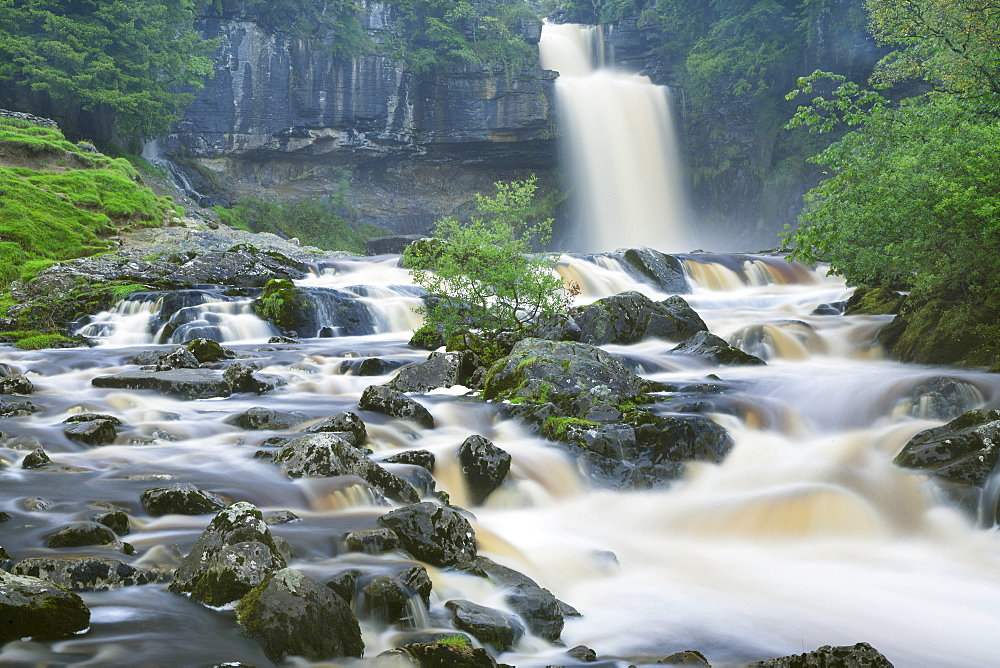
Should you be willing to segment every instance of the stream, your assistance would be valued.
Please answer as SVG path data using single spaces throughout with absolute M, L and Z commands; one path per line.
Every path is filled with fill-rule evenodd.
M 11 519 L 0 525 L 0 542 L 14 560 L 63 553 L 103 555 L 147 565 L 170 566 L 190 550 L 212 516 L 148 516 L 138 499 L 149 488 L 182 481 L 268 511 L 290 510 L 301 520 L 269 527 L 288 542 L 295 556 L 289 565 L 322 581 L 351 566 L 369 574 L 393 571 L 399 557 L 346 552 L 345 533 L 371 527 L 388 509 L 356 477 L 287 479 L 276 465 L 253 456 L 262 442 L 285 431 L 242 431 L 223 420 L 254 406 L 300 411 L 317 420 L 347 410 L 366 421 L 374 460 L 407 450 L 424 449 L 437 455 L 436 481 L 456 505 L 470 508 L 481 554 L 526 574 L 583 614 L 567 620 L 561 648 L 529 634 L 497 661 L 519 666 L 570 665 L 565 649 L 584 644 L 601 656 L 641 665 L 689 648 L 701 652 L 717 667 L 809 651 L 820 646 L 868 642 L 897 666 L 994 666 L 1000 652 L 1000 539 L 994 527 L 979 527 L 945 500 L 925 476 L 898 468 L 891 460 L 914 433 L 948 422 L 922 402 L 914 387 L 940 376 L 961 381 L 969 408 L 1000 408 L 1000 376 L 972 370 L 902 364 L 885 359 L 874 338 L 892 316 L 815 315 L 818 306 L 843 301 L 851 294 L 842 281 L 778 257 L 681 256 L 695 291 L 685 297 L 714 333 L 767 360 L 761 367 L 714 367 L 700 359 L 667 354 L 675 343 L 657 340 L 605 346 L 647 379 L 697 384 L 713 373 L 732 387 L 703 412 L 731 432 L 736 445 L 721 464 L 689 464 L 685 477 L 658 492 L 599 489 L 564 451 L 458 387 L 413 396 L 431 412 L 438 426 L 431 430 L 357 407 L 363 389 L 393 376 L 354 376 L 355 361 L 372 357 L 407 363 L 421 362 L 428 353 L 409 347 L 420 297 L 394 256 L 330 260 L 300 285 L 353 296 L 367 308 L 366 333 L 357 334 L 331 320 L 295 343 L 266 343 L 275 332 L 239 302 L 192 296 L 177 340 L 212 332 L 230 348 L 288 384 L 265 395 L 237 394 L 225 399 L 183 401 L 148 391 L 94 388 L 92 378 L 134 368 L 129 360 L 138 352 L 164 346 L 163 326 L 170 318 L 156 298 L 139 296 L 94 319 L 88 334 L 102 341 L 94 348 L 26 351 L 0 346 L 0 363 L 28 376 L 37 389 L 28 399 L 41 410 L 31 415 L 0 420 L 0 507 Z M 67 641 L 7 643 L 0 651 L 2 665 L 210 665 L 228 662 L 272 666 L 255 641 L 241 637 L 231 609 L 214 610 L 167 591 L 165 582 L 81 595 L 92 612 L 91 630 Z M 408 626 L 384 627 L 361 618 L 366 657 L 373 657 L 408 635 L 449 628 L 441 611 L 446 600 L 462 598 L 503 610 L 504 598 L 484 579 L 428 566 L 434 586 L 429 610 L 418 610 Z M 454 456 L 461 442 L 478 433 L 513 455 L 509 479 L 481 506 L 472 507 Z M 107 508 L 125 509 L 131 519 L 134 559 L 104 548 L 45 549 L 48 534 Z M 580 285 L 579 304 L 634 288 L 656 300 L 665 298 L 603 256 L 563 255 L 559 272 Z M 123 421 L 115 444 L 92 448 L 64 437 L 62 420 L 79 413 L 112 414 Z M 40 470 L 23 470 L 19 462 L 38 442 L 54 462 Z

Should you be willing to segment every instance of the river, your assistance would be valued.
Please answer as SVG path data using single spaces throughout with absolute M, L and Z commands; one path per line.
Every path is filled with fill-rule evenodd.
M 267 345 L 271 330 L 239 305 L 206 306 L 205 322 L 241 322 L 225 330 L 226 345 L 288 383 L 264 396 L 240 394 L 224 399 L 181 401 L 152 392 L 94 388 L 92 378 L 127 369 L 134 354 L 155 346 L 149 314 L 134 306 L 101 315 L 103 343 L 96 347 L 29 352 L 0 346 L 0 362 L 32 379 L 39 413 L 0 421 L 1 509 L 12 517 L 0 526 L 0 542 L 15 560 L 70 551 L 43 548 L 45 537 L 69 522 L 87 520 L 104 507 L 122 508 L 130 515 L 137 564 L 170 565 L 189 551 L 211 516 L 147 516 L 138 500 L 144 489 L 182 481 L 267 510 L 292 510 L 302 521 L 270 527 L 290 544 L 296 557 L 289 565 L 321 579 L 351 566 L 372 574 L 392 570 L 393 557 L 345 553 L 342 538 L 350 530 L 370 528 L 385 510 L 356 478 L 287 479 L 274 464 L 253 457 L 259 443 L 283 432 L 239 430 L 223 419 L 253 406 L 302 411 L 314 419 L 355 410 L 366 422 L 375 459 L 410 449 L 426 449 L 438 456 L 437 483 L 458 506 L 469 504 L 453 454 L 468 435 L 481 433 L 514 457 L 508 481 L 473 512 L 480 553 L 523 572 L 583 613 L 562 631 L 566 647 L 585 644 L 601 656 L 642 664 L 685 649 L 699 650 L 717 667 L 808 651 L 821 645 L 869 642 L 898 666 L 993 666 L 1000 650 L 1000 540 L 994 527 L 979 527 L 942 499 L 926 477 L 893 466 L 892 457 L 913 434 L 946 421 L 923 412 L 913 393 L 917 384 L 941 376 L 963 380 L 971 406 L 1000 408 L 1000 377 L 976 371 L 902 364 L 885 359 L 874 338 L 888 316 L 814 315 L 816 307 L 844 300 L 850 293 L 842 281 L 780 259 L 689 256 L 684 264 L 696 288 L 686 298 L 716 334 L 737 342 L 769 362 L 763 367 L 711 367 L 699 359 L 668 355 L 672 342 L 653 340 L 629 346 L 607 346 L 649 379 L 698 383 L 715 373 L 730 387 L 705 412 L 732 433 L 736 446 L 721 464 L 691 464 L 685 477 L 663 491 L 613 491 L 597 488 L 560 447 L 497 415 L 497 407 L 455 389 L 414 396 L 431 411 L 439 427 L 430 430 L 357 408 L 362 390 L 391 378 L 353 376 L 350 361 L 372 357 L 416 363 L 427 355 L 405 345 L 420 319 L 410 310 L 419 302 L 394 257 L 337 260 L 301 284 L 353 292 L 371 303 L 371 334 L 341 337 L 334 321 L 321 337 Z M 8 643 L 0 653 L 3 665 L 210 665 L 225 662 L 271 665 L 255 642 L 240 636 L 231 611 L 208 609 L 157 584 L 82 594 L 93 615 L 90 631 L 66 641 Z M 362 619 L 367 658 L 374 656 L 409 631 L 441 628 L 443 602 L 459 597 L 502 609 L 503 598 L 482 579 L 432 568 L 431 610 L 413 616 L 416 629 L 386 628 Z M 581 285 L 580 303 L 632 288 L 665 299 L 603 258 L 566 255 L 560 271 Z M 124 421 L 115 444 L 91 448 L 63 436 L 63 419 L 77 413 L 110 413 Z M 530 635 L 498 660 L 520 666 L 566 664 L 565 650 Z M 34 438 L 55 463 L 33 472 L 19 467 Z M 117 556 L 106 548 L 82 549 L 73 553 Z M 29 511 L 29 499 L 44 499 L 47 510 Z

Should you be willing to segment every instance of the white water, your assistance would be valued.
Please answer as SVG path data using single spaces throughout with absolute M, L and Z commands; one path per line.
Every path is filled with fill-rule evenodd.
M 641 364 L 646 377 L 672 383 L 699 383 L 715 373 L 733 389 L 715 398 L 711 416 L 734 435 L 735 448 L 720 465 L 691 465 L 685 479 L 662 491 L 618 492 L 595 489 L 565 452 L 512 422 L 496 420 L 494 406 L 438 393 L 417 396 L 440 425 L 434 431 L 364 412 L 375 458 L 410 449 L 427 449 L 438 455 L 437 483 L 460 505 L 468 500 L 453 454 L 466 436 L 481 433 L 514 456 L 510 479 L 481 507 L 472 508 L 481 553 L 527 574 L 583 613 L 562 632 L 567 647 L 585 643 L 602 655 L 642 664 L 687 648 L 702 651 L 714 666 L 729 666 L 834 644 L 872 643 L 897 666 L 987 666 L 1000 654 L 1000 536 L 995 528 L 981 529 L 943 501 L 925 477 L 895 468 L 891 458 L 914 433 L 943 422 L 914 417 L 912 388 L 937 376 L 967 381 L 972 404 L 1000 408 L 1000 377 L 982 372 L 893 363 L 871 344 L 885 317 L 811 315 L 816 306 L 841 300 L 849 293 L 842 282 L 774 258 L 691 256 L 684 261 L 697 284 L 687 299 L 715 333 L 729 337 L 756 327 L 769 331 L 767 367 L 721 368 L 667 354 L 672 342 L 653 341 L 606 348 Z M 30 398 L 44 412 L 0 424 L 9 437 L 37 437 L 62 470 L 23 471 L 16 465 L 29 448 L 0 442 L 0 482 L 6 491 L 0 509 L 12 514 L 1 543 L 16 559 L 48 553 L 38 545 L 59 525 L 88 518 L 96 500 L 126 508 L 134 521 L 130 540 L 146 562 L 171 562 L 165 546 L 176 542 L 186 554 L 209 517 L 148 518 L 137 501 L 142 490 L 163 483 L 128 479 L 135 474 L 163 474 L 269 509 L 292 509 L 303 521 L 271 528 L 295 550 L 293 565 L 322 580 L 351 565 L 375 574 L 391 568 L 391 558 L 343 554 L 335 545 L 346 531 L 371 527 L 383 511 L 361 484 L 340 478 L 288 481 L 272 464 L 252 458 L 260 442 L 277 432 L 243 432 L 222 423 L 225 417 L 254 405 L 303 411 L 315 419 L 356 407 L 363 388 L 390 378 L 343 375 L 343 361 L 372 356 L 418 362 L 425 354 L 406 347 L 409 331 L 400 320 L 399 329 L 372 336 L 314 339 L 282 346 L 237 346 L 265 371 L 286 377 L 288 386 L 263 397 L 240 395 L 224 400 L 181 402 L 148 392 L 94 389 L 91 378 L 125 368 L 129 350 L 108 345 L 97 349 L 26 352 L 0 346 L 0 361 L 28 373 L 40 390 Z M 0 653 L 0 663 L 76 663 L 209 664 L 236 660 L 269 666 L 254 642 L 239 637 L 230 618 L 152 586 L 85 595 L 95 615 L 90 633 L 59 643 L 10 643 Z M 392 266 L 358 260 L 303 282 L 323 287 L 402 294 L 403 273 Z M 628 288 L 663 298 L 620 271 L 610 259 L 564 256 L 562 271 L 581 281 L 583 302 Z M 126 422 L 120 444 L 86 449 L 61 437 L 60 422 L 78 412 L 114 413 Z M 435 586 L 429 618 L 454 597 L 503 608 L 502 594 L 480 579 L 431 568 Z M 563 650 L 531 636 L 499 660 L 518 666 L 565 664 Z M 403 631 L 363 621 L 368 657 L 388 648 Z M 26 513 L 20 502 L 36 495 L 56 502 L 48 513 Z
M 619 71 L 606 63 L 602 28 L 569 24 L 545 24 L 539 46 L 542 67 L 560 72 L 556 89 L 565 167 L 572 182 L 575 226 L 564 242 L 564 246 L 580 252 L 607 252 L 624 247 L 649 246 L 665 252 L 684 252 L 693 249 L 685 226 L 685 209 L 679 153 L 673 122 L 669 88 L 653 85 L 647 77 Z

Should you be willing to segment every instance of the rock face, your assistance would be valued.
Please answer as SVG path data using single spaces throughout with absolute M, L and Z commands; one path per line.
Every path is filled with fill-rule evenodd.
M 10 574 L 0 571 L 0 644 L 26 637 L 38 640 L 53 640 L 71 636 L 88 628 L 90 620 L 90 612 L 77 594 L 65 590 L 44 579 Z
M 237 620 L 245 635 L 256 639 L 262 643 L 265 654 L 273 661 L 278 662 L 290 655 L 302 656 L 310 662 L 345 656 L 362 657 L 364 646 L 358 622 L 347 602 L 317 581 L 295 570 L 285 568 L 270 575 L 246 595 L 236 608 Z
M 197 26 L 206 38 L 219 40 L 214 73 L 161 146 L 166 154 L 193 157 L 232 184 L 275 185 L 288 182 L 321 184 L 327 189 L 349 169 L 352 174 L 350 202 L 362 219 L 404 233 L 424 231 L 434 219 L 457 209 L 504 175 L 509 179 L 516 168 L 541 172 L 554 167 L 555 147 L 551 124 L 554 74 L 531 65 L 509 76 L 484 66 L 456 66 L 449 71 L 415 75 L 386 54 L 363 55 L 354 60 L 336 58 L 329 37 L 320 33 L 304 36 L 267 30 L 248 15 L 223 9 L 219 14 L 208 10 Z M 385 44 L 398 31 L 391 3 L 367 3 L 362 22 L 378 43 Z M 452 191 L 429 194 L 428 181 L 439 181 Z M 207 181 L 191 169 L 192 180 Z M 222 202 L 203 198 L 200 205 Z M 536 43 L 539 33 L 536 28 L 530 36 Z

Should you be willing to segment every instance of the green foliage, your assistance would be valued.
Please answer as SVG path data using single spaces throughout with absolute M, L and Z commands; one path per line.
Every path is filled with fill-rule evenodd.
M 181 90 L 201 87 L 204 78 L 212 73 L 209 55 L 215 44 L 203 41 L 193 29 L 195 3 L 190 0 L 140 0 L 104 2 L 93 0 L 6 0 L 0 2 L 0 80 L 48 93 L 52 98 L 81 105 L 85 109 L 101 109 L 116 114 L 118 126 L 126 136 L 147 137 L 164 132 L 191 100 L 192 94 Z
M 235 8 L 253 17 L 263 26 L 272 30 L 286 32 L 301 36 L 314 36 L 322 34 L 329 49 L 335 57 L 350 59 L 370 52 L 375 48 L 360 19 L 365 9 L 353 0 L 236 0 Z
M 314 197 L 297 200 L 277 201 L 268 201 L 257 199 L 247 199 L 230 208 L 214 207 L 220 222 L 252 232 L 272 232 L 282 236 L 298 238 L 304 244 L 318 247 L 327 250 L 340 250 L 358 254 L 364 253 L 366 239 L 387 233 L 373 226 L 353 224 L 345 216 L 347 210 L 345 198 L 349 174 L 342 179 L 337 191 L 327 198 Z
M 488 362 L 499 356 L 510 340 L 523 338 L 537 319 L 563 312 L 568 306 L 568 296 L 561 279 L 554 273 L 556 258 L 546 254 L 532 254 L 532 244 L 545 244 L 551 233 L 552 219 L 532 222 L 526 216 L 536 189 L 536 179 L 496 184 L 498 192 L 492 197 L 477 195 L 479 215 L 465 224 L 451 217 L 437 221 L 433 243 L 413 244 L 406 249 L 403 259 L 415 281 L 433 295 L 423 309 L 428 325 L 442 332 L 446 340 L 463 331 L 474 330 L 481 340 Z
M 15 343 L 15 347 L 23 350 L 38 350 L 58 347 L 62 344 L 72 344 L 72 340 L 62 335 L 54 333 L 26 332 L 26 335 L 17 339 Z
M 171 199 L 159 197 L 138 183 L 138 174 L 127 161 L 87 153 L 66 141 L 58 131 L 0 120 L 0 140 L 11 154 L 32 154 L 41 156 L 44 168 L 46 161 L 64 157 L 87 168 L 65 170 L 41 171 L 16 167 L 0 167 L 0 288 L 8 285 L 11 281 L 29 276 L 49 263 L 93 254 L 108 247 L 107 239 L 125 225 L 158 225 L 172 209 Z

